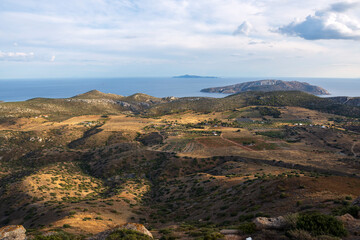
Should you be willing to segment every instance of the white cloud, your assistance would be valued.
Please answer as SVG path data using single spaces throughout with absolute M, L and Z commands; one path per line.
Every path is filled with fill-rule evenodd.
M 75 65 L 91 66 L 92 71 L 107 66 L 118 75 L 137 75 L 146 63 L 150 72 L 157 76 L 165 74 L 163 69 L 190 72 L 186 70 L 199 68 L 211 71 L 216 68 L 220 76 L 246 74 L 248 69 L 253 69 L 254 74 L 265 75 L 266 69 L 281 72 L 283 60 L 295 74 L 297 66 L 300 73 L 308 72 L 308 68 L 299 66 L 308 64 L 315 68 L 321 61 L 330 61 L 329 66 L 340 61 L 354 63 L 352 74 L 359 76 L 360 72 L 355 66 L 359 63 L 360 47 L 358 42 L 350 41 L 340 44 L 341 41 L 306 41 L 302 39 L 317 39 L 326 36 L 354 39 L 357 35 L 358 21 L 355 16 L 360 16 L 359 9 L 354 2 L 340 2 L 336 0 L 213 0 L 86 0 L 65 0 L 61 1 L 35 0 L 1 0 L 0 21 L 7 24 L 0 24 L 0 39 L 1 59 L 22 66 L 33 64 L 37 66 L 49 66 L 51 61 L 56 61 L 50 66 L 62 68 L 59 73 L 71 74 Z M 304 19 L 282 27 L 283 33 L 300 37 L 290 38 L 268 29 L 277 29 L 285 23 L 290 23 L 295 18 Z M 238 62 L 241 58 L 229 57 L 237 54 L 252 59 L 252 63 L 242 62 L 243 69 L 239 68 Z M 10 56 L 4 53 L 30 53 L 36 51 L 36 56 Z M 267 58 L 273 58 L 274 62 L 261 65 Z M 23 67 L 23 71 L 29 71 L 36 68 Z M 311 15 L 314 9 L 324 9 Z M 280 69 L 270 65 L 279 63 Z M 5 67 L 0 66 L 0 70 L 3 75 Z M 297 56 L 301 56 L 303 63 L 299 62 Z M 119 66 L 126 66 L 121 72 Z M 20 43 L 16 47 L 13 42 Z M 105 72 L 104 68 L 99 74 Z
M 240 25 L 239 25 L 237 29 L 234 31 L 233 35 L 244 35 L 248 36 L 250 33 L 252 29 L 252 25 L 247 21 L 245 21 Z
M 307 16 L 305 20 L 298 20 L 293 22 L 288 25 L 279 28 L 279 32 L 284 34 L 296 36 L 309 40 L 330 39 L 339 39 L 360 40 L 360 22 L 356 17 L 345 14 L 346 11 L 358 5 L 358 3 L 341 2 L 332 5 L 326 10 L 314 12 L 316 14 Z
M 27 53 L 23 52 L 4 52 L 0 51 L 0 60 L 15 61 L 26 61 L 34 57 L 34 53 L 32 52 Z

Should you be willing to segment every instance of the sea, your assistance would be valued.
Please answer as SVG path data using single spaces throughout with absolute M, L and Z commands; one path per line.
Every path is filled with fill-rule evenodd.
M 192 96 L 207 97 L 214 97 L 218 98 L 228 96 L 225 94 L 200 92 L 201 89 L 211 87 L 218 87 L 250 81 L 269 79 L 276 79 L 288 81 L 296 81 L 305 82 L 322 87 L 329 91 L 332 96 L 352 96 L 350 97 L 360 96 L 360 78 L 285 78 L 254 77 L 228 78 L 175 78 L 169 77 L 127 78 L 96 78 L 38 79 L 0 79 L 0 100 L 5 102 L 22 101 L 38 97 L 49 98 L 68 98 L 95 89 L 105 93 L 112 93 L 127 96 L 137 93 L 143 93 L 157 97 L 166 97 L 170 96 L 179 97 L 188 97 Z

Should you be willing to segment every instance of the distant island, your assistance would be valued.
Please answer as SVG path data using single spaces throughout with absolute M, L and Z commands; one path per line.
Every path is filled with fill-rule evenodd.
M 220 77 L 210 76 L 202 76 L 194 75 L 190 75 L 186 74 L 188 75 L 175 76 L 172 78 L 218 78 Z
M 308 93 L 315 95 L 331 95 L 328 91 L 320 87 L 308 84 L 309 83 L 294 81 L 270 80 L 260 80 L 258 81 L 254 81 L 242 83 L 237 84 L 228 86 L 221 87 L 217 87 L 202 89 L 201 92 L 216 93 L 232 94 L 251 91 L 261 91 L 265 92 L 278 91 L 300 91 Z

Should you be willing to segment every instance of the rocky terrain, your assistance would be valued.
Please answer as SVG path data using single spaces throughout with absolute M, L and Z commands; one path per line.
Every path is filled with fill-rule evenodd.
M 296 91 L 278 92 L 246 92 L 220 99 L 208 98 L 157 98 L 143 94 L 135 94 L 129 97 L 93 91 L 66 99 L 33 99 L 22 102 L 0 103 L 0 240 L 16 234 L 35 240 L 71 239 L 247 239 L 357 239 L 359 235 L 360 201 L 360 107 Z
M 309 83 L 294 81 L 270 80 L 260 80 L 258 81 L 246 82 L 228 86 L 221 87 L 217 87 L 202 89 L 201 92 L 219 93 L 223 93 L 232 94 L 250 91 L 262 91 L 266 92 L 273 91 L 301 91 L 312 94 L 317 95 L 329 95 L 330 93 L 326 90 L 320 87 L 308 84 Z

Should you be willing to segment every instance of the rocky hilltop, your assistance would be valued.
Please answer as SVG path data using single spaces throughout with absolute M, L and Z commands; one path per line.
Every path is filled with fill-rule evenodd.
M 301 91 L 316 95 L 329 95 L 330 93 L 326 90 L 320 87 L 308 84 L 309 83 L 294 81 L 270 80 L 260 80 L 258 81 L 254 81 L 242 83 L 237 84 L 228 86 L 202 89 L 201 92 L 220 93 L 237 93 L 251 91 L 262 91 L 266 92 L 275 91 Z

